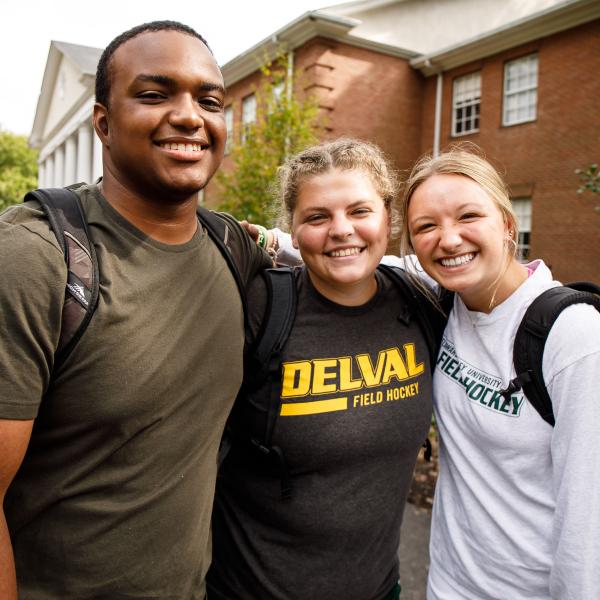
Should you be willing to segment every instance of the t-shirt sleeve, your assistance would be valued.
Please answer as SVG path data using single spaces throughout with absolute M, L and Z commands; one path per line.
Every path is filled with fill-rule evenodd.
M 66 281 L 66 267 L 62 253 L 45 220 L 38 216 L 40 212 L 23 205 L 4 213 L 0 219 L 0 270 L 2 281 L 0 288 L 0 330 L 2 337 L 0 344 L 0 419 L 31 419 L 36 417 L 41 399 L 48 386 L 59 336 Z

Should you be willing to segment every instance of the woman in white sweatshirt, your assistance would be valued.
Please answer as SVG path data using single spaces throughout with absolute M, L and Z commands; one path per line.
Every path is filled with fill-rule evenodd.
M 427 275 L 455 294 L 434 377 L 434 406 L 440 434 L 440 475 L 435 493 L 430 548 L 428 600 L 519 599 L 592 600 L 600 597 L 600 314 L 593 306 L 578 304 L 565 308 L 550 331 L 543 357 L 543 374 L 552 402 L 556 423 L 552 428 L 519 391 L 506 401 L 498 394 L 514 376 L 513 346 L 516 330 L 530 302 L 546 289 L 559 285 L 541 259 L 523 265 L 516 260 L 517 225 L 506 188 L 496 170 L 482 157 L 459 148 L 434 158 L 425 157 L 416 164 L 406 184 L 403 204 L 405 253 L 415 253 Z

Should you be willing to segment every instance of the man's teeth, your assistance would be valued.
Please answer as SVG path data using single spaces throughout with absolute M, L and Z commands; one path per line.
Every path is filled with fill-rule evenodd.
M 476 256 L 472 253 L 468 254 L 462 255 L 457 257 L 440 259 L 441 265 L 448 267 L 453 267 L 468 263 Z
M 169 142 L 160 144 L 162 147 L 168 150 L 186 151 L 188 152 L 195 151 L 193 152 L 199 151 L 202 149 L 200 144 L 188 143 L 189 144 L 179 143 L 167 143 Z
M 333 257 L 341 257 L 359 254 L 361 251 L 361 249 L 356 247 L 355 248 L 351 248 L 333 251 L 329 253 L 328 254 Z

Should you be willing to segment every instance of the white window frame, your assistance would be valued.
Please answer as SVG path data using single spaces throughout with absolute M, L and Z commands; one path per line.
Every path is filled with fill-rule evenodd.
M 456 78 L 453 83 L 452 126 L 452 136 L 458 136 L 467 135 L 479 131 L 480 109 L 481 99 L 481 72 L 478 71 Z
M 234 134 L 233 125 L 233 105 L 225 106 L 224 113 L 224 118 L 226 127 L 227 137 L 225 148 L 225 153 L 226 155 L 231 152 L 231 148 L 233 141 L 233 132 Z
M 538 67 L 539 63 L 538 54 L 534 53 L 505 63 L 504 72 L 503 105 L 503 126 L 510 126 L 533 121 L 537 118 Z
M 256 122 L 257 118 L 257 102 L 256 95 L 253 93 L 242 98 L 242 131 L 241 140 L 243 144 L 246 140 L 246 133 L 249 126 Z
M 516 258 L 521 262 L 529 262 L 530 258 L 531 232 L 532 210 L 532 203 L 531 198 L 515 198 L 510 200 L 517 219 L 517 224 L 518 232 Z

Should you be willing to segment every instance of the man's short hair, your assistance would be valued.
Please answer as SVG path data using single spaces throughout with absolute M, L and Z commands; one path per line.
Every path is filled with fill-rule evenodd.
M 179 22 L 167 20 L 159 20 L 146 23 L 136 26 L 122 33 L 112 40 L 104 50 L 99 60 L 97 67 L 95 83 L 95 92 L 96 102 L 108 107 L 109 101 L 111 83 L 111 59 L 116 50 L 123 44 L 133 38 L 143 33 L 149 32 L 168 31 L 176 31 L 193 36 L 200 40 L 212 54 L 212 51 L 203 37 L 192 28 Z

